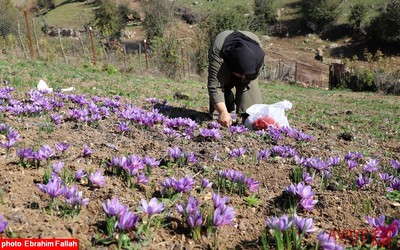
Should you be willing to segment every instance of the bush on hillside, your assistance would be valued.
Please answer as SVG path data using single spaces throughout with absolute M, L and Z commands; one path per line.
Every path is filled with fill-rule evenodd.
M 128 19 L 127 17 L 131 12 L 126 5 L 117 5 L 114 1 L 110 0 L 99 0 L 98 4 L 98 8 L 94 10 L 95 20 L 95 25 L 100 31 L 103 35 L 112 38 L 119 38 L 122 30 L 126 27 Z
M 16 35 L 18 32 L 18 20 L 19 20 L 21 16 L 20 12 L 15 6 L 12 0 L 0 0 L 0 35 L 1 37 L 5 37 L 10 34 L 12 34 Z
M 172 21 L 171 11 L 172 5 L 166 0 L 150 0 L 142 3 L 144 3 L 143 9 L 145 13 L 145 19 L 143 23 L 143 27 L 145 31 L 150 42 L 151 42 L 153 38 L 158 37 L 163 37 L 168 23 Z
M 276 8 L 274 4 L 275 1 L 267 0 L 254 0 L 254 17 L 252 21 L 251 22 L 251 26 L 253 30 L 260 31 L 264 33 L 264 34 L 268 34 L 270 26 L 276 22 L 277 21 Z
M 364 20 L 366 16 L 368 11 L 367 6 L 363 3 L 358 3 L 354 5 L 351 5 L 350 8 L 350 14 L 348 18 L 349 23 L 353 26 L 354 29 L 360 29 L 361 27 L 361 25 Z
M 393 43 L 400 44 L 400 0 L 391 0 L 382 11 L 378 15 L 378 16 L 373 19 L 370 25 L 370 31 L 369 31 L 373 38 L 387 43 Z
M 307 22 L 315 24 L 316 26 L 314 32 L 321 32 L 333 24 L 339 14 L 339 10 L 338 7 L 340 3 L 340 0 L 301 0 L 301 9 L 303 16 Z

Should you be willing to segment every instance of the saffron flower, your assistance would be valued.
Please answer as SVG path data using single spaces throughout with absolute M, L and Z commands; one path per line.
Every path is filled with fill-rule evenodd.
M 400 161 L 393 159 L 391 159 L 390 162 L 390 164 L 394 169 L 399 170 L 400 170 Z
M 78 182 L 79 181 L 84 177 L 86 176 L 86 175 L 83 169 L 80 169 L 76 171 L 75 174 L 75 178 Z
M 5 221 L 4 222 L 3 216 L 0 215 L 0 234 L 4 232 L 5 232 L 7 226 L 9 222 Z
M 229 201 L 229 197 L 228 196 L 222 197 L 220 195 L 213 192 L 212 195 L 212 199 L 214 206 L 215 209 L 222 206 L 225 206 L 228 201 Z
M 65 142 L 60 142 L 62 143 L 55 143 L 55 145 L 56 149 L 62 153 L 63 153 L 68 149 L 70 145 L 69 144 Z
M 181 151 L 178 147 L 170 148 L 169 146 L 168 151 L 168 152 L 171 158 L 174 158 L 172 159 L 176 160 L 182 157 L 183 155 Z
M 102 175 L 102 171 L 100 169 L 95 172 L 90 174 L 88 178 L 91 183 L 96 186 L 104 186 L 105 184 L 105 176 Z
M 371 217 L 367 215 L 366 218 L 367 222 L 371 225 L 370 226 L 374 228 L 374 229 L 380 226 L 384 226 L 385 224 L 385 215 L 382 214 L 379 218 L 377 217 Z
M 150 181 L 146 175 L 144 174 L 140 174 L 137 176 L 136 183 L 140 185 L 141 184 L 146 184 L 150 182 Z
M 148 203 L 145 199 L 141 199 L 141 204 L 140 209 L 145 213 L 150 216 L 161 213 L 164 209 L 164 203 L 162 202 L 158 202 L 157 198 L 153 197 Z
M 133 228 L 136 224 L 139 218 L 139 216 L 133 213 L 127 209 L 125 209 L 120 215 L 118 223 L 118 228 L 122 230 L 127 230 Z
M 369 176 L 363 176 L 360 172 L 358 179 L 357 177 L 356 183 L 357 187 L 361 188 L 359 189 L 364 189 L 366 185 L 367 185 L 371 182 L 371 178 L 367 177 Z
M 317 229 L 314 227 L 312 218 L 303 218 L 299 216 L 296 214 L 294 214 L 293 217 L 293 222 L 300 234 L 304 232 L 305 233 L 312 233 L 316 231 Z
M 318 239 L 318 245 L 324 250 L 343 250 L 344 248 L 343 246 L 335 242 L 335 237 L 332 236 L 325 232 L 320 232 L 317 237 Z
M 51 158 L 51 157 L 55 155 L 55 151 L 48 145 L 44 145 L 39 149 L 38 153 L 39 159 L 43 160 L 47 160 Z
M 271 217 L 266 219 L 266 223 L 269 228 L 276 230 L 282 231 L 286 231 L 292 224 L 292 220 L 289 219 L 286 214 L 284 214 L 280 217 L 273 216 Z
M 201 185 L 203 189 L 207 188 L 211 188 L 212 186 L 212 182 L 210 182 L 207 178 L 203 178 L 201 184 Z
M 60 173 L 62 170 L 64 166 L 64 163 L 60 161 L 57 163 L 52 164 L 52 171 L 58 174 L 60 174 Z
M 193 186 L 195 183 L 194 179 L 191 177 L 186 177 L 178 180 L 173 179 L 173 180 L 172 184 L 175 189 L 179 192 L 187 193 L 190 192 L 193 187 Z
M 358 165 L 357 161 L 353 159 L 349 159 L 347 162 L 347 167 L 348 165 L 349 170 L 351 170 L 358 166 Z
M 233 208 L 229 206 L 223 205 L 224 206 L 220 206 L 215 209 L 213 217 L 213 225 L 217 227 L 220 227 L 224 225 L 229 225 L 233 224 L 233 221 L 235 216 L 235 212 Z
M 122 214 L 127 208 L 122 204 L 119 201 L 117 197 L 116 197 L 111 200 L 109 199 L 104 203 L 102 203 L 102 207 L 105 213 L 109 216 L 114 216 Z
M 83 151 L 83 158 L 86 158 L 90 156 L 94 153 L 94 150 L 90 149 L 85 143 Z
M 51 198 L 55 198 L 61 195 L 63 195 L 64 191 L 64 188 L 60 185 L 62 185 L 62 181 L 59 177 L 55 177 L 53 176 L 46 185 L 40 184 L 36 184 L 39 189 L 43 192 L 48 194 Z
M 236 148 L 238 149 L 234 149 L 230 151 L 230 156 L 234 158 L 237 158 L 245 154 L 246 150 L 243 148 Z
M 375 159 L 369 159 L 366 163 L 366 164 L 363 168 L 363 169 L 366 173 L 370 173 L 378 171 L 380 169 L 379 164 L 379 160 Z

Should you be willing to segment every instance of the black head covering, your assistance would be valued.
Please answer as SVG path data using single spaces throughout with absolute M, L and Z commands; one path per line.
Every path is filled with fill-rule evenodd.
M 258 74 L 260 69 L 263 65 L 265 53 L 264 52 L 258 43 L 240 32 L 236 31 L 227 36 L 222 47 L 221 52 L 221 56 L 227 64 L 230 71 L 233 72 L 245 75 L 251 75 Z

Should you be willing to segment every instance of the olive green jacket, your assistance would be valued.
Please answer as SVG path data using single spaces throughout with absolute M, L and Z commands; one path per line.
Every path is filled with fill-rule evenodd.
M 210 99 L 210 104 L 213 105 L 220 102 L 224 102 L 224 88 L 228 86 L 234 87 L 235 84 L 233 82 L 234 76 L 229 70 L 226 64 L 223 59 L 220 55 L 221 50 L 226 37 L 234 31 L 232 30 L 228 30 L 220 33 L 216 36 L 210 47 L 208 57 L 209 62 L 208 71 L 208 91 Z M 238 31 L 240 32 L 257 42 L 261 45 L 260 39 L 254 34 L 248 31 Z M 255 86 L 256 90 L 259 91 L 258 86 L 258 78 L 249 83 L 246 87 Z M 247 109 L 247 107 L 243 107 L 242 109 Z M 259 102 L 261 100 L 254 100 Z M 240 110 L 243 112 L 246 110 Z

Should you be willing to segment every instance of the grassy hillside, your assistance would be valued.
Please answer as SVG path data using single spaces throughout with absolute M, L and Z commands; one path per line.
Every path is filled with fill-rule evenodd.
M 93 5 L 87 4 L 84 2 L 75 2 L 67 0 L 56 0 L 56 8 L 50 11 L 43 16 L 43 20 L 50 26 L 63 27 L 83 27 L 81 26 L 93 20 Z M 192 4 L 195 2 L 190 0 L 177 0 L 175 4 L 176 5 L 184 6 L 192 9 L 197 12 L 206 12 L 224 10 L 238 5 L 242 5 L 251 10 L 253 6 L 253 1 L 241 0 L 213 0 L 215 1 L 201 0 L 195 1 L 198 4 Z M 340 14 L 338 20 L 339 23 L 345 23 L 350 12 L 350 6 L 356 3 L 363 2 L 369 6 L 369 17 L 373 16 L 387 0 L 348 0 L 342 2 L 340 6 Z M 300 2 L 299 0 L 283 0 L 281 1 L 275 1 L 277 8 L 281 9 L 281 18 L 284 20 L 289 20 L 295 18 L 301 18 L 298 10 Z

